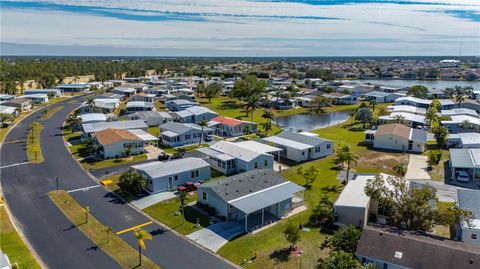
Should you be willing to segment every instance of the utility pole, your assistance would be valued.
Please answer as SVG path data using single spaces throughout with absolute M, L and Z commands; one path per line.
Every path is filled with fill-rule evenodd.
M 59 180 L 57 176 L 56 178 L 56 192 L 58 195 L 59 187 Z

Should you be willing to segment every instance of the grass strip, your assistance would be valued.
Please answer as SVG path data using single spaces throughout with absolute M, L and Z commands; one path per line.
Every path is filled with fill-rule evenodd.
M 49 192 L 48 195 L 53 202 L 73 224 L 77 228 L 89 238 L 95 245 L 101 249 L 117 262 L 122 268 L 160 268 L 159 266 L 145 256 L 142 257 L 142 266 L 138 266 L 138 251 L 132 247 L 115 234 L 112 230 L 109 235 L 109 240 L 106 231 L 107 227 L 98 221 L 97 219 L 90 215 L 88 218 L 88 222 L 85 222 L 85 213 L 80 205 L 65 191 L 61 190 L 58 194 L 54 191 Z
M 41 132 L 43 128 L 43 127 L 40 123 L 36 122 L 34 122 L 30 127 L 26 143 L 27 147 L 27 155 L 29 162 L 34 163 L 42 163 L 44 160 L 41 150 L 40 142 L 41 136 Z
M 12 265 L 16 264 L 18 267 L 16 268 L 24 268 L 39 269 L 41 268 L 20 236 L 10 220 L 6 209 L 2 206 L 0 209 L 0 247 L 2 251 L 8 256 Z
M 42 115 L 42 120 L 47 120 L 51 118 L 56 112 L 60 111 L 63 107 L 64 106 L 56 106 L 58 107 L 50 108 L 45 109 Z

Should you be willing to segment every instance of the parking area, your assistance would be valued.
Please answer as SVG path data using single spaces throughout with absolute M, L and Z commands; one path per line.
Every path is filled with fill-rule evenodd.
M 222 222 L 214 224 L 202 229 L 187 235 L 188 238 L 192 240 L 213 252 L 217 252 L 220 248 L 231 240 L 243 234 L 245 230 L 244 221 L 231 221 L 229 222 Z

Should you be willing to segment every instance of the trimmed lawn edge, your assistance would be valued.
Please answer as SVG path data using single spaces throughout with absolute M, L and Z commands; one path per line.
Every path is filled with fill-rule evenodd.
M 42 163 L 44 160 L 42 153 L 41 148 L 40 142 L 42 129 L 43 129 L 43 125 L 39 123 L 35 124 L 32 124 L 29 129 L 29 132 L 27 137 L 26 146 L 27 156 L 30 163 Z
M 60 105 L 61 106 L 57 106 L 51 109 L 48 109 L 46 114 L 45 115 L 44 117 L 43 114 L 41 119 L 44 121 L 49 119 L 56 113 L 61 110 L 64 106 Z
M 122 268 L 161 268 L 148 258 L 142 255 L 142 266 L 138 266 L 138 251 L 125 242 L 112 231 L 110 234 L 110 239 L 107 243 L 107 235 L 105 231 L 107 227 L 104 225 L 91 215 L 88 217 L 88 223 L 85 222 L 85 214 L 82 209 L 82 208 L 66 191 L 62 190 L 58 194 L 54 191 L 49 192 L 48 195 L 52 201 L 67 218 L 71 221 L 75 228 L 77 228 L 84 234 L 98 247 L 118 263 Z

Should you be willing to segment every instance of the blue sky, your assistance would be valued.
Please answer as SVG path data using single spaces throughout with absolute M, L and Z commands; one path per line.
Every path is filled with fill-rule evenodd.
M 1 0 L 1 54 L 43 55 L 158 56 L 345 56 L 460 55 L 480 55 L 480 0 L 272 0 L 94 0 Z

